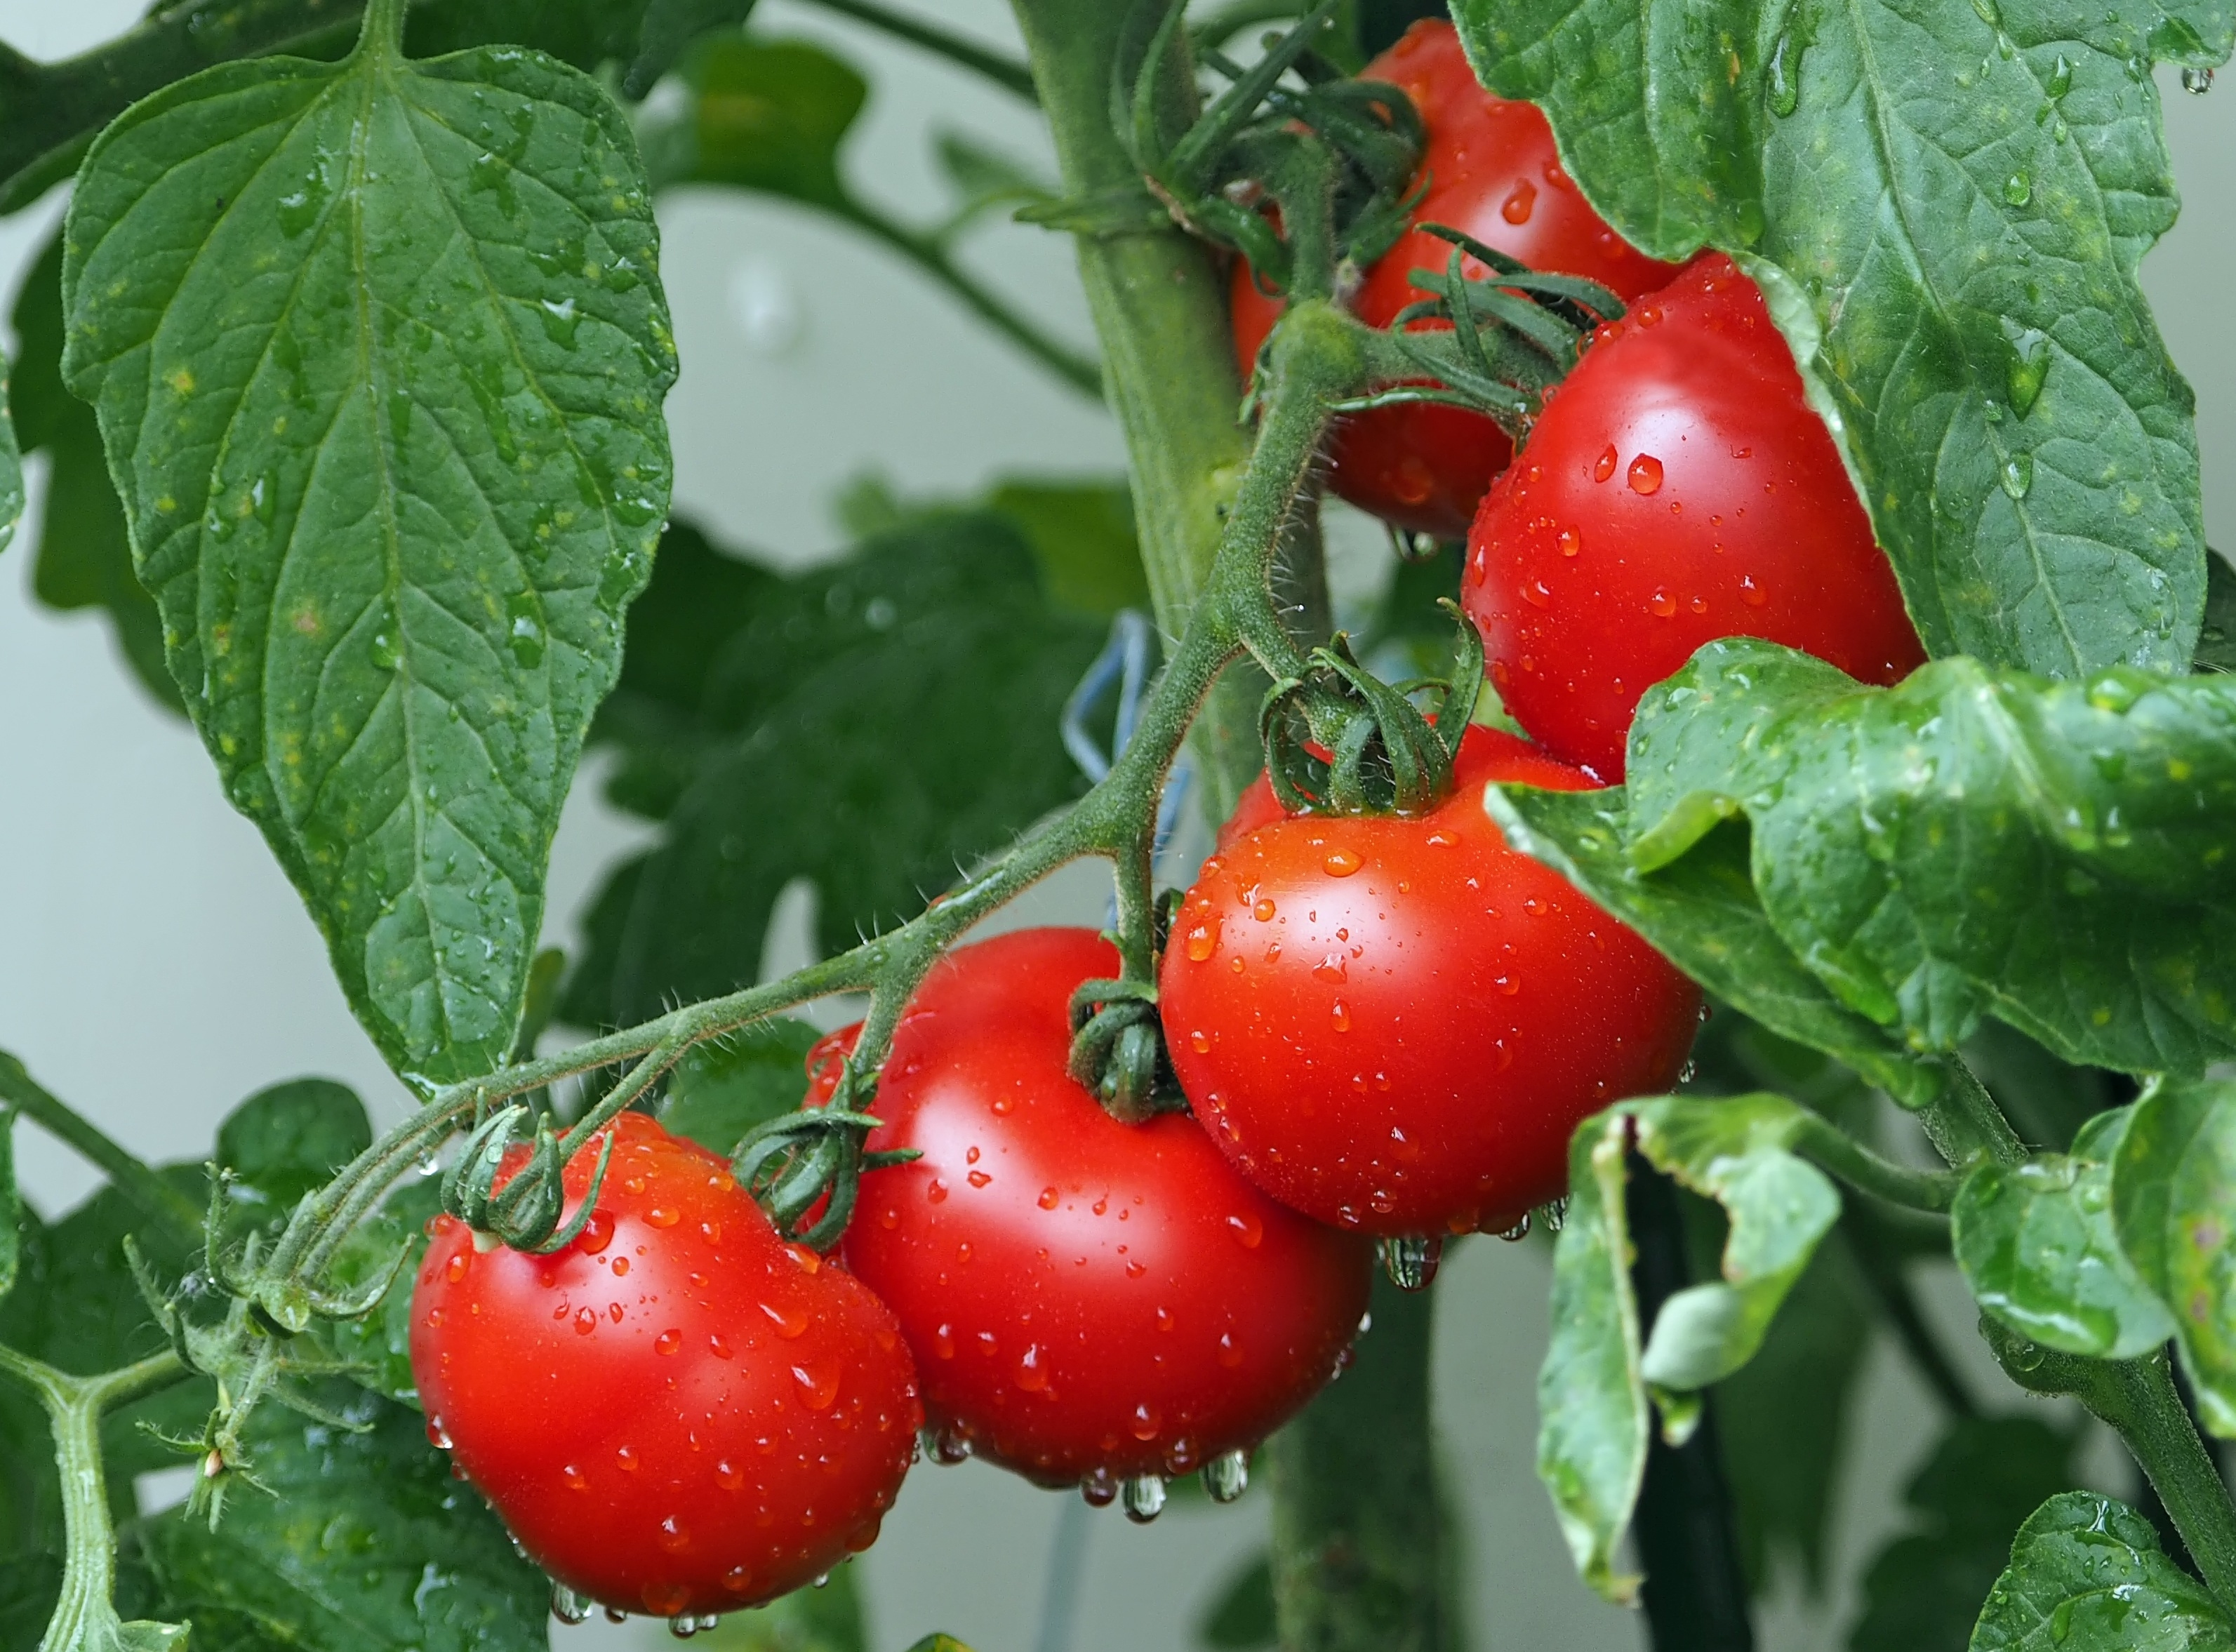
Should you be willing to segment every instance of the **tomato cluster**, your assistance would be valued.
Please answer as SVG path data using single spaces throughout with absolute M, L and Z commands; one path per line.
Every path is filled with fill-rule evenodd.
M 1121 1123 L 1075 1076 L 1074 990 L 1120 973 L 1117 950 L 1088 930 L 1026 930 L 957 949 L 932 966 L 906 1004 L 877 1077 L 871 1169 L 834 1254 L 787 1241 L 723 1161 L 635 1114 L 616 1119 L 565 1167 L 569 1214 L 581 1213 L 600 1147 L 613 1150 L 587 1226 L 549 1256 L 495 1247 L 447 1215 L 435 1222 L 412 1303 L 411 1358 L 432 1434 L 554 1578 L 578 1596 L 687 1622 L 788 1590 L 870 1543 L 924 1437 L 944 1460 L 973 1455 L 1148 1518 L 1169 1475 L 1201 1467 L 1216 1496 L 1240 1491 L 1247 1453 L 1341 1370 L 1366 1302 L 1373 1236 L 1417 1260 L 1445 1234 L 1509 1228 L 1563 1191 L 1572 1129 L 1608 1102 L 1675 1080 L 1700 1014 L 1697 991 L 1641 939 L 1543 865 L 1509 849 L 1483 806 L 1489 785 L 1585 790 L 1621 778 L 1628 725 L 1641 693 L 1714 636 L 1750 633 L 1806 648 L 1870 681 L 1891 681 L 1923 657 L 1888 565 L 1753 283 L 1720 255 L 1674 271 L 1621 242 L 1566 178 L 1542 116 L 1476 88 L 1448 24 L 1421 24 L 1365 72 L 1415 98 L 1429 133 L 1420 212 L 1541 267 L 1594 277 L 1635 303 L 1599 331 L 1514 461 L 1496 425 L 1446 405 L 1384 409 L 1347 420 L 1333 444 L 1336 487 L 1405 528 L 1470 536 L 1461 593 L 1503 702 L 1535 740 L 1468 727 L 1444 799 L 1416 815 L 1286 812 L 1263 778 L 1247 792 L 1173 917 L 1155 985 L 1165 1050 L 1190 1109 Z M 1363 277 L 1358 313 L 1386 325 L 1445 246 L 1415 229 Z M 845 1029 L 810 1054 L 806 1106 L 832 1102 L 860 1030 Z M 1251 357 L 1278 312 L 1242 269 L 1233 291 L 1238 348 Z

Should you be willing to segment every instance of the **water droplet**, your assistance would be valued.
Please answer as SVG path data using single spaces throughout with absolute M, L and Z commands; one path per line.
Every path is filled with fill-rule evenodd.
M 972 1455 L 973 1447 L 969 1437 L 954 1425 L 949 1425 L 939 1428 L 931 1433 L 925 1445 L 926 1453 L 937 1464 L 951 1467 L 966 1460 Z
M 1157 1409 L 1145 1401 L 1136 1405 L 1131 1422 L 1131 1432 L 1137 1440 L 1147 1442 L 1156 1438 L 1161 1428 L 1161 1418 Z
M 1331 1010 L 1332 1024 L 1337 1033 L 1348 1033 L 1351 1024 L 1351 1016 L 1346 1004 L 1338 998 L 1332 1003 Z
M 439 1450 L 447 1451 L 452 1449 L 452 1441 L 446 1430 L 440 1414 L 430 1414 L 425 1424 L 426 1435 L 431 1444 Z
M 1349 877 L 1357 872 L 1363 863 L 1360 856 L 1349 849 L 1337 848 L 1328 852 L 1323 861 L 1324 869 L 1329 876 L 1338 878 Z M 1271 903 L 1267 901 L 1266 905 L 1270 909 Z
M 2073 76 L 2073 65 L 2063 54 L 2060 53 L 2055 58 L 2051 73 L 2045 88 L 2049 96 L 2054 100 L 2062 98 L 2070 89 Z
M 1390 1279 L 1401 1291 L 1417 1291 L 1427 1287 L 1436 1276 L 1444 1243 L 1439 1235 L 1415 1235 L 1388 1236 L 1380 1241 L 1381 1258 Z
M 1526 179 L 1518 181 L 1502 203 L 1501 214 L 1507 223 L 1518 226 L 1527 222 L 1531 216 L 1537 191 L 1534 183 Z
M 2013 172 L 2004 181 L 2002 193 L 2007 203 L 2015 207 L 2023 207 L 2031 201 L 2032 185 L 2030 175 L 2023 168 Z
M 1127 1517 L 1136 1524 L 1145 1524 L 1155 1519 L 1164 1508 L 1167 1498 L 1167 1484 L 1162 1476 L 1152 1473 L 1130 1477 L 1124 1481 L 1121 1491 L 1122 1504 Z
M 370 644 L 370 656 L 374 666 L 384 671 L 398 670 L 402 662 L 401 648 L 390 631 L 384 629 L 374 633 Z
M 2021 452 L 2009 457 L 2003 466 L 1999 478 L 2003 491 L 2014 501 L 2022 500 L 2029 491 L 2034 472 L 2034 459 L 2030 453 Z
M 1246 1451 L 1237 1450 L 1216 1456 L 1205 1464 L 1201 1471 L 1202 1483 L 1207 1492 L 1215 1503 L 1232 1504 L 1245 1493 L 1248 1480 L 1248 1459 Z
M 1580 554 L 1582 544 L 1580 530 L 1572 526 L 1562 528 L 1557 535 L 1556 543 L 1561 555 L 1567 558 L 1574 558 Z
M 615 1230 L 613 1218 L 605 1209 L 595 1209 L 576 1238 L 575 1247 L 583 1254 L 594 1255 L 602 1253 L 611 1242 Z
M 680 1331 L 670 1329 L 661 1333 L 656 1337 L 654 1346 L 655 1353 L 663 1356 L 672 1356 L 680 1351 L 682 1339 Z
M 1056 1208 L 1060 1201 L 1060 1192 L 1055 1185 L 1049 1185 L 1043 1188 L 1037 1200 L 1038 1206 L 1041 1209 L 1052 1211 Z
M 657 1538 L 661 1547 L 670 1553 L 680 1553 L 690 1546 L 690 1537 L 676 1516 L 669 1515 L 660 1521 L 657 1530 Z
M 2184 67 L 2180 72 L 2180 82 L 2185 92 L 2193 95 L 2204 95 L 2211 90 L 2214 82 L 2215 70 L 2210 67 Z
M 579 1491 L 587 1490 L 588 1483 L 587 1477 L 580 1467 L 571 1463 L 563 1466 L 562 1471 L 562 1482 L 569 1490 Z
M 1049 1374 L 1043 1364 L 1044 1353 L 1037 1344 L 1029 1344 L 1019 1359 L 1016 1381 L 1019 1388 L 1029 1392 L 1044 1392 L 1049 1387 Z
M 624 1472 L 635 1472 L 641 1465 L 637 1452 L 633 1446 L 623 1445 L 617 1448 L 615 1453 L 616 1465 Z
M 1678 607 L 1675 599 L 1665 588 L 1660 588 L 1654 593 L 1649 604 L 1651 610 L 1657 617 L 1667 618 L 1673 617 Z
M 1751 607 L 1760 608 L 1768 601 L 1766 593 L 1757 585 L 1751 576 L 1743 576 L 1739 587 L 1739 594 L 1743 602 Z
M 1533 605 L 1542 609 L 1549 609 L 1551 602 L 1551 593 L 1549 588 L 1541 577 L 1531 581 L 1523 587 L 1522 594 L 1525 599 Z
M 1611 444 L 1605 448 L 1594 465 L 1594 479 L 1597 482 L 1604 482 L 1613 476 L 1618 463 L 1617 450 Z
M 1107 1507 L 1117 1498 L 1120 1487 L 1118 1479 L 1106 1468 L 1097 1467 L 1082 1479 L 1079 1487 L 1082 1499 L 1091 1507 L 1100 1508 Z
M 725 1491 L 735 1491 L 742 1489 L 745 1477 L 743 1471 L 726 1458 L 719 1459 L 715 1466 L 715 1476 L 719 1486 Z
M 1627 472 L 1628 484 L 1634 492 L 1641 496 L 1650 496 L 1657 492 L 1662 485 L 1664 472 L 1663 464 L 1654 456 L 1641 453 L 1634 458 Z
M 811 1363 L 803 1363 L 792 1366 L 792 1373 L 799 1399 L 809 1410 L 819 1412 L 828 1410 L 836 1399 L 839 1385 L 838 1372 L 836 1369 Z
M 1276 906 L 1272 898 L 1261 897 L 1253 903 L 1252 909 L 1253 918 L 1259 922 L 1270 921 L 1276 914 Z
M 1498 1231 L 1497 1237 L 1508 1242 L 1517 1242 L 1528 1236 L 1531 1228 L 1531 1216 L 1529 1212 L 1525 1211 L 1509 1227 Z
M 574 349 L 582 317 L 572 297 L 560 300 L 544 299 L 540 301 L 539 307 L 544 332 L 552 342 L 569 350 Z
M 1199 923 L 1189 930 L 1186 941 L 1186 954 L 1191 961 L 1199 963 L 1207 960 L 1214 951 L 1217 938 L 1216 931 L 1209 923 Z
M 645 1213 L 645 1221 L 653 1227 L 664 1229 L 674 1227 L 680 1219 L 680 1213 L 673 1208 L 654 1206 Z
M 507 644 L 515 661 L 523 668 L 531 669 L 542 663 L 546 649 L 546 639 L 539 598 L 531 591 L 522 591 L 510 599 L 507 607 Z
M 1768 66 L 1767 100 L 1773 114 L 1781 118 L 1791 116 L 1799 106 L 1799 72 L 1802 49 L 1789 30 L 1781 32 L 1775 43 L 1772 57 Z
M 1347 960 L 1341 953 L 1331 952 L 1312 969 L 1312 973 L 1315 978 L 1328 984 L 1343 984 L 1347 977 Z
M 586 1306 L 578 1310 L 575 1317 L 575 1328 L 578 1335 L 590 1335 L 596 1328 L 597 1316 L 594 1309 Z

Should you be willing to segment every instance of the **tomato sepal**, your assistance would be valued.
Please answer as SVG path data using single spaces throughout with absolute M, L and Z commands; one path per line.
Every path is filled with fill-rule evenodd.
M 547 1118 L 539 1122 L 523 1159 L 514 1160 L 515 1134 L 529 1112 L 525 1104 L 515 1103 L 488 1117 L 475 1128 L 442 1183 L 443 1208 L 474 1232 L 476 1246 L 484 1252 L 500 1246 L 533 1255 L 550 1255 L 573 1243 L 589 1223 L 613 1152 L 614 1132 L 603 1131 L 588 1190 L 572 1217 L 562 1221 L 564 1201 L 562 1149 Z M 510 1175 L 504 1175 L 509 1160 L 514 1164 Z
M 906 1163 L 922 1155 L 919 1149 L 865 1151 L 866 1136 L 885 1122 L 873 1115 L 848 1108 L 835 1096 L 831 1102 L 763 1122 L 746 1135 L 731 1157 L 732 1175 L 761 1207 L 782 1238 L 819 1252 L 827 1251 L 841 1239 L 858 1200 L 860 1175 Z M 874 1077 L 853 1086 L 860 1091 L 873 1088 Z
M 1140 1123 L 1161 1113 L 1187 1111 L 1189 1103 L 1179 1084 L 1164 1043 L 1154 982 L 1124 979 L 1088 979 L 1073 991 L 1067 1010 L 1073 1037 L 1067 1056 L 1067 1074 L 1093 1094 L 1104 1110 L 1122 1123 Z

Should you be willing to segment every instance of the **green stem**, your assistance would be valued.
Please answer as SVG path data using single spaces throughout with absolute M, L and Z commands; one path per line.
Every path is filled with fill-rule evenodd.
M 1959 1056 L 1949 1057 L 1949 1082 L 1941 1096 L 1919 1116 L 1929 1141 L 1954 1169 L 1963 1171 L 1986 1159 L 2006 1164 L 2020 1162 L 2029 1157 L 2028 1150 L 1986 1089 Z
M 17 1057 L 0 1050 L 0 1100 L 30 1118 L 98 1168 L 147 1216 L 187 1244 L 200 1246 L 203 1212 L 190 1198 L 31 1078 Z
M 133 1366 L 86 1378 L 73 1375 L 0 1346 L 0 1372 L 13 1377 L 36 1395 L 49 1417 L 61 1491 L 65 1534 L 65 1561 L 61 1592 L 40 1645 L 55 1652 L 114 1644 L 117 1623 L 113 1602 L 115 1551 L 100 1436 L 100 1419 L 105 1412 L 190 1375 L 175 1354 L 168 1350 Z
M 367 0 L 357 49 L 358 53 L 369 53 L 384 60 L 393 61 L 402 58 L 404 32 L 410 0 Z
M 896 225 L 868 207 L 853 206 L 844 215 L 852 223 L 904 256 L 945 287 L 968 308 L 1072 388 L 1088 397 L 1099 398 L 1103 391 L 1102 371 L 1092 358 L 1070 347 L 1015 312 L 1006 302 L 957 264 L 937 238 Z
M 1037 101 L 1031 68 L 1006 55 L 982 46 L 937 24 L 906 16 L 868 0 L 812 0 L 816 3 L 938 56 L 976 73 L 1029 103 Z
M 1102 347 L 1106 381 L 1128 450 L 1137 528 L 1158 624 L 1168 638 L 1180 636 L 1209 574 L 1225 510 L 1239 484 L 1249 444 L 1237 417 L 1241 395 L 1220 271 L 1210 250 L 1174 227 L 1077 238 L 1080 274 Z M 1113 69 L 1129 8 L 1104 0 L 1013 0 L 1056 144 L 1065 190 L 1077 199 L 1141 186 L 1110 122 Z M 1260 764 L 1256 734 L 1257 693 L 1245 675 L 1238 674 L 1215 693 L 1193 737 L 1205 809 L 1213 821 L 1223 819 Z M 1186 65 L 1175 57 L 1169 72 L 1184 76 Z
M 1944 1213 L 1951 1207 L 1961 1177 L 1950 1173 L 1911 1169 L 1887 1160 L 1865 1148 L 1828 1120 L 1810 1113 L 1793 1144 L 1794 1149 L 1825 1169 L 1862 1191 L 1890 1203 L 1921 1212 Z

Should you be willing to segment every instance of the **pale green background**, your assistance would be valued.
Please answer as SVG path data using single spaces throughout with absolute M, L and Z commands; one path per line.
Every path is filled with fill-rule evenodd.
M 404 1100 L 346 1012 L 308 919 L 253 830 L 224 804 L 210 766 L 184 724 L 157 712 L 124 672 L 100 616 L 53 615 L 29 599 L 32 544 L 22 540 L 0 572 L 0 1048 L 150 1157 L 200 1157 L 225 1109 L 264 1082 L 310 1071 L 345 1077 L 391 1117 Z M 828 503 L 840 484 L 874 465 L 905 490 L 966 491 L 1001 471 L 1113 471 L 1121 455 L 1112 423 L 858 236 L 785 206 L 733 195 L 691 194 L 663 206 L 664 266 L 685 372 L 669 405 L 677 455 L 676 510 L 788 562 L 827 553 L 838 541 Z M 1599 1603 L 1575 1583 L 1531 1468 L 1534 1371 L 1544 1341 L 1544 1250 L 1478 1240 L 1459 1249 L 1439 1284 L 1438 1415 L 1465 1506 L 1476 1648 L 1596 1652 L 1640 1644 L 1636 1619 Z M 1061 1652 L 1040 1640 L 1044 1571 L 1060 1499 L 974 1465 L 917 1471 L 865 1562 L 877 1652 L 894 1652 L 937 1626 L 986 1652 Z M 2188 213 L 2144 271 L 2174 355 L 2199 390 L 2208 523 L 2217 544 L 2236 543 L 2236 373 L 2225 304 L 2236 258 L 2236 87 L 2205 100 L 2181 95 L 2165 75 L 2169 129 Z M 850 148 L 851 170 L 871 197 L 920 220 L 945 205 L 926 157 L 925 134 L 950 124 L 1044 161 L 1032 116 L 1012 100 L 792 0 L 764 0 L 759 26 L 835 43 L 872 75 L 873 102 Z M 1108 1511 L 1089 1521 L 1083 1594 L 1069 1652 L 1177 1649 L 1234 1562 L 1263 1537 L 1266 1504 L 1257 1492 L 1230 1510 L 1182 1510 L 1143 1530 Z M 1872 1351 L 1835 1535 L 1845 1557 L 1870 1553 L 1898 1520 L 1894 1497 L 1937 1423 L 1933 1403 L 1891 1347 Z M 1003 225 L 973 244 L 973 264 L 1018 301 L 1084 341 L 1084 312 L 1061 238 Z M 602 868 L 644 834 L 579 786 L 555 849 L 550 939 L 564 944 Z M 38 58 L 68 56 L 129 24 L 135 0 L 0 0 L 0 38 Z M 1766 1652 L 1839 1646 L 1851 1602 L 1807 1603 L 1792 1582 L 1761 1627 Z M 27 1130 L 18 1149 L 27 1194 L 49 1214 L 81 1198 L 94 1177 L 69 1154 Z M 1930 1283 L 1950 1343 L 1975 1355 L 1979 1389 L 2022 1405 L 1979 1355 L 1962 1295 L 1946 1275 Z M 0 225 L 5 295 L 59 214 L 60 196 Z M 1000 0 L 917 0 L 996 44 L 1015 43 Z M 1074 879 L 1043 898 L 1042 914 L 1095 922 L 1102 901 L 1090 879 Z M 654 1642 L 650 1629 L 594 1626 L 554 1636 L 562 1652 Z M 1377 576 L 1371 534 L 1345 529 L 1351 583 Z M 798 951 L 806 912 L 795 900 L 773 950 L 773 965 Z M 2121 1458 L 2097 1451 L 2107 1489 L 2122 1489 Z

